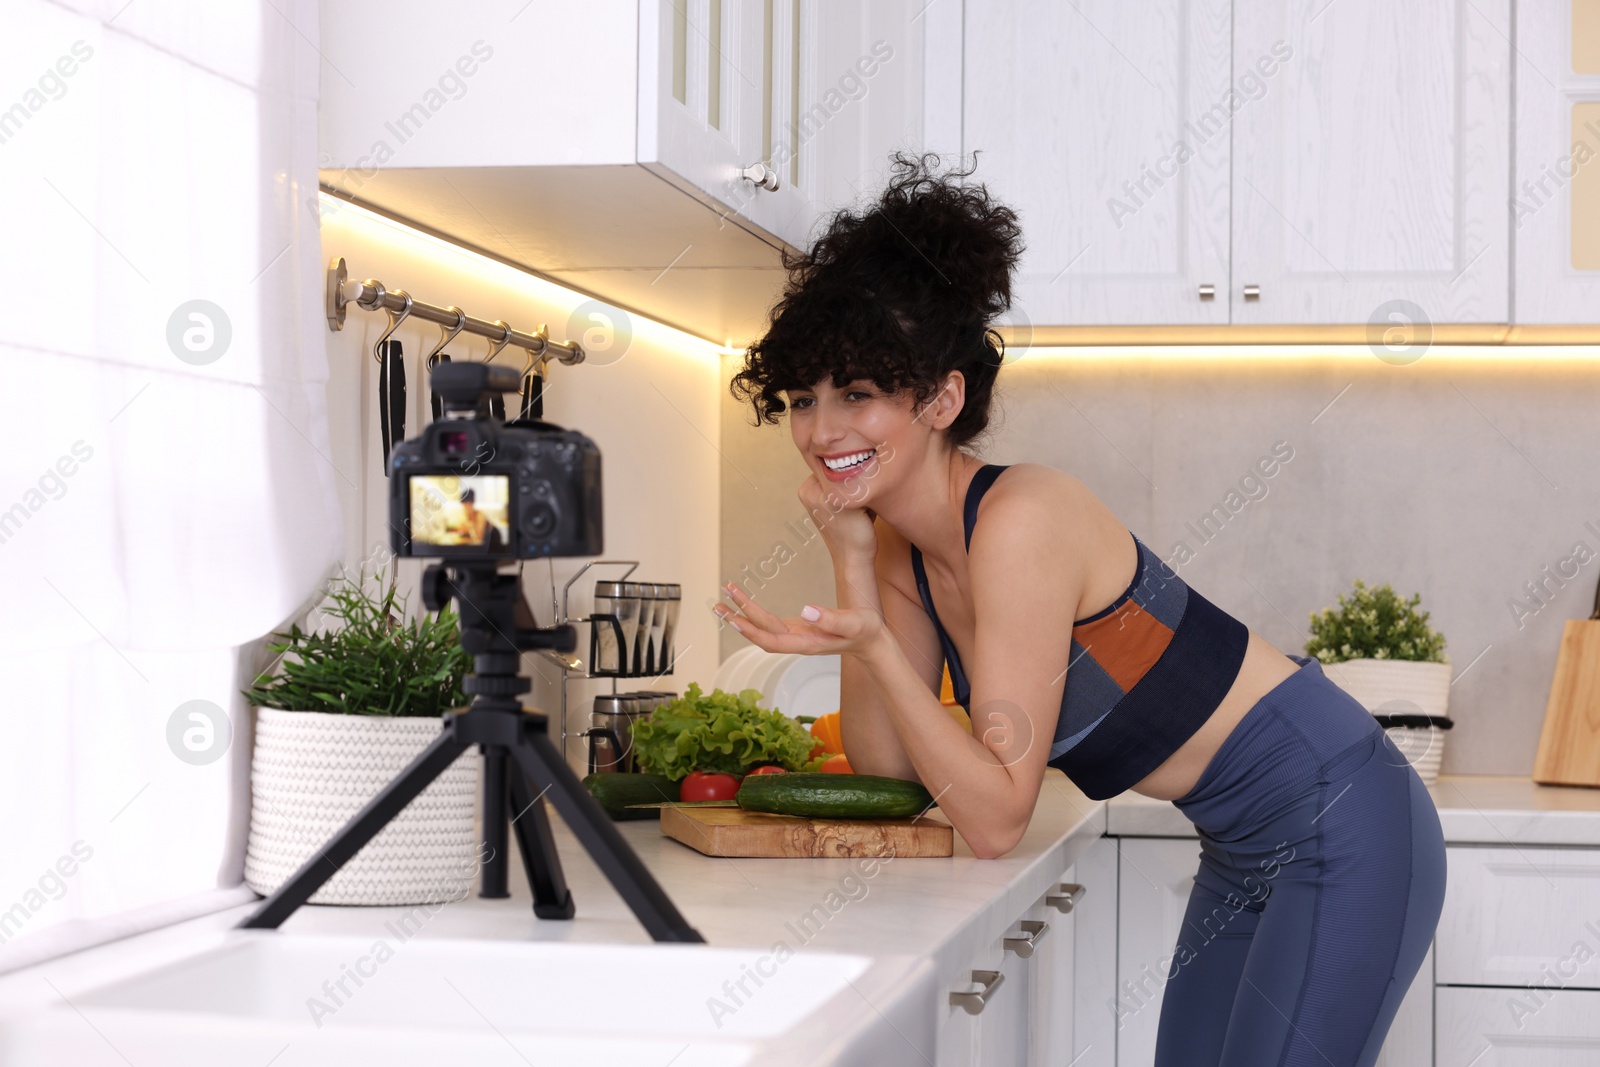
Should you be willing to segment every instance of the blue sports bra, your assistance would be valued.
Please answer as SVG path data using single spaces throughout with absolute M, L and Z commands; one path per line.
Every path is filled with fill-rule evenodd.
M 1125 591 L 1110 606 L 1073 624 L 1066 683 L 1047 763 L 1069 776 L 1091 799 L 1105 799 L 1127 790 L 1159 766 L 1205 723 L 1230 688 L 1243 661 L 1248 641 L 1248 627 L 1197 593 L 1130 530 L 1139 555 L 1134 577 Z M 911 546 L 912 567 L 922 601 L 938 632 L 957 700 L 971 715 L 970 689 L 957 652 L 935 611 L 920 550 Z M 964 504 L 965 543 L 969 547 L 980 499 L 1007 465 L 985 464 L 971 479 Z

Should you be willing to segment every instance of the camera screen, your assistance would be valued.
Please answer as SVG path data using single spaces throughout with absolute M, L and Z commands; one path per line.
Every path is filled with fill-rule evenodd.
M 505 548 L 510 542 L 508 507 L 509 501 L 509 477 L 505 475 L 458 476 L 454 475 L 413 475 L 409 480 L 411 537 L 414 544 L 438 546 L 477 546 L 489 551 Z

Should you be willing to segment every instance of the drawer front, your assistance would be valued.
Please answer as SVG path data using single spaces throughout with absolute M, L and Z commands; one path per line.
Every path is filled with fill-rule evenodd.
M 1459 988 L 1441 987 L 1436 992 L 1435 1067 L 1587 1067 L 1600 1062 L 1600 990 L 1558 990 L 1533 996 L 1528 989 Z
M 1519 987 L 1531 983 L 1548 988 L 1600 989 L 1600 849 L 1543 849 L 1520 847 L 1451 847 L 1448 851 L 1447 893 L 1436 937 L 1438 983 Z

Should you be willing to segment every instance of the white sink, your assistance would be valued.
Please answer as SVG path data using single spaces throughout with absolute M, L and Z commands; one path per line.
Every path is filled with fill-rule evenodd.
M 741 1065 L 883 1064 L 934 1059 L 935 1001 L 931 963 L 919 956 L 873 957 L 798 949 L 784 959 L 762 950 L 673 943 L 639 945 L 300 936 L 268 931 L 229 931 L 212 947 L 172 965 L 70 996 L 70 1004 L 0 1024 L 0 1063 L 22 1067 L 125 1067 L 242 1064 L 282 1067 L 383 1063 L 387 1067 L 442 1064 L 726 1067 Z

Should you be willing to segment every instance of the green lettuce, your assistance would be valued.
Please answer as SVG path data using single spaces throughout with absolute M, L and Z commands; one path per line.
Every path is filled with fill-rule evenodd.
M 693 770 L 741 774 L 760 763 L 776 763 L 788 770 L 810 769 L 819 761 L 809 759 L 814 736 L 794 719 L 778 711 L 757 707 L 762 691 L 750 687 L 734 695 L 719 689 L 705 695 L 696 682 L 690 682 L 684 695 L 655 708 L 650 716 L 637 719 L 630 725 L 636 764 L 640 771 L 660 774 L 677 782 Z

